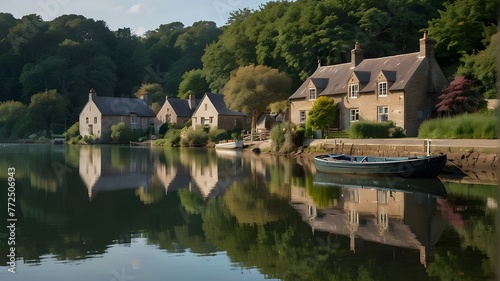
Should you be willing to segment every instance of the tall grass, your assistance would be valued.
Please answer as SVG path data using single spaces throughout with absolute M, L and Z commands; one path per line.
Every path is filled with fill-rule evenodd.
M 452 117 L 447 117 L 428 120 L 423 122 L 420 127 L 418 137 L 421 138 L 449 139 L 496 139 L 498 136 L 498 115 L 493 111 L 486 112 L 469 114 L 464 114 Z

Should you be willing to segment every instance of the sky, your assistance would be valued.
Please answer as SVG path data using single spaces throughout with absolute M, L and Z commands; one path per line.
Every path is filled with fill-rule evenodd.
M 269 2 L 269 0 L 149 0 L 22 0 L 6 1 L 2 0 L 0 7 L 0 12 L 11 13 L 17 18 L 30 14 L 39 14 L 44 20 L 49 21 L 64 14 L 76 14 L 97 20 L 104 20 L 112 31 L 128 26 L 136 35 L 141 35 L 148 30 L 153 30 L 164 24 L 178 21 L 189 27 L 195 22 L 201 20 L 214 21 L 219 27 L 226 24 L 230 12 L 243 8 L 258 9 L 260 5 Z

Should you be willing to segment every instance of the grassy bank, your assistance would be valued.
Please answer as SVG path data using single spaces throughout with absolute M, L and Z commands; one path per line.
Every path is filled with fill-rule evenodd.
M 498 135 L 498 115 L 495 110 L 481 113 L 467 114 L 459 115 L 459 116 L 439 118 L 425 121 L 420 127 L 418 138 L 449 139 L 496 139 Z

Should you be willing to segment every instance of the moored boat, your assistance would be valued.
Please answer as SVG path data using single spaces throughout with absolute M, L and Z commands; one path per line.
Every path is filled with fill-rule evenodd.
M 447 158 L 445 154 L 426 156 L 398 157 L 384 157 L 362 156 L 339 154 L 327 154 L 325 155 L 319 155 L 314 158 L 315 167 L 317 171 L 328 173 L 366 174 L 393 174 L 405 177 L 437 177 L 446 164 Z
M 233 141 L 220 142 L 217 144 L 215 144 L 215 148 L 226 149 L 239 149 L 243 148 L 243 140 L 231 140 Z

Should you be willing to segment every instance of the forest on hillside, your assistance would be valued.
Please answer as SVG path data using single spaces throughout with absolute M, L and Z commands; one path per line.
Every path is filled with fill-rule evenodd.
M 256 10 L 245 9 L 232 12 L 226 25 L 221 27 L 210 21 L 199 21 L 188 27 L 177 21 L 164 24 L 137 37 L 126 27 L 111 31 L 105 21 L 77 15 L 63 15 L 50 21 L 43 21 L 39 15 L 31 14 L 18 19 L 7 13 L 0 13 L 0 138 L 18 138 L 37 131 L 46 124 L 55 123 L 71 124 L 77 121 L 78 115 L 87 100 L 89 89 L 94 88 L 100 96 L 131 97 L 145 88 L 153 89 L 156 108 L 168 97 L 186 97 L 189 92 L 201 97 L 206 91 L 221 92 L 233 71 L 239 67 L 253 64 L 271 67 L 287 74 L 293 81 L 292 91 L 314 71 L 318 65 L 336 64 L 350 61 L 350 52 L 355 42 L 359 42 L 367 58 L 385 56 L 418 51 L 422 31 L 428 31 L 429 36 L 437 40 L 435 55 L 451 81 L 458 74 L 474 81 L 475 88 L 487 98 L 495 97 L 498 90 L 496 75 L 498 2 L 494 0 L 381 0 L 298 0 L 293 1 L 270 1 Z M 53 99 L 39 95 L 51 91 Z M 45 108 L 49 114 L 39 108 Z

